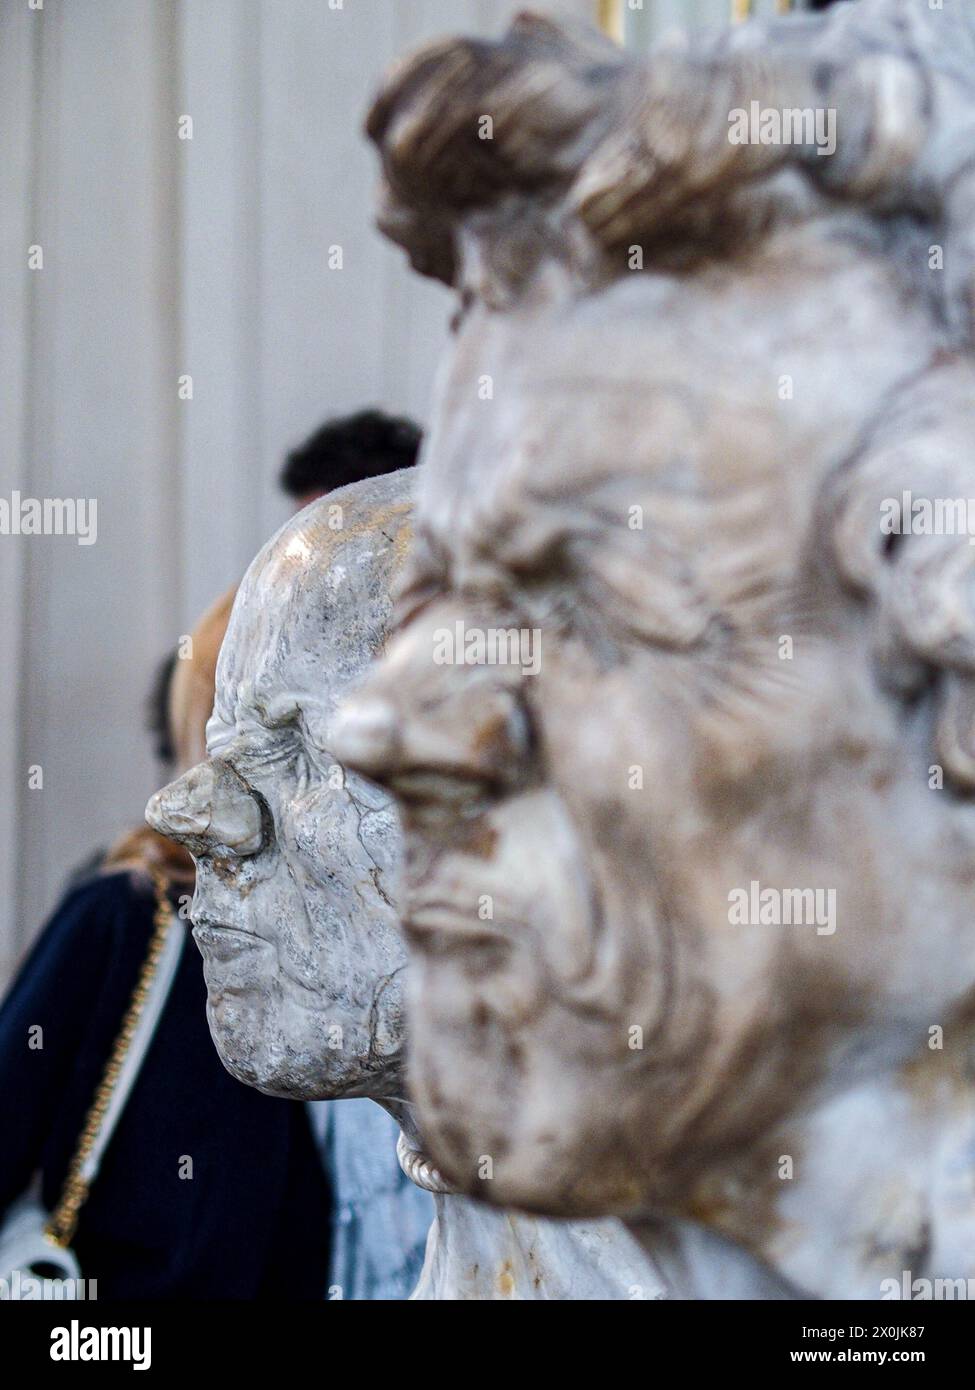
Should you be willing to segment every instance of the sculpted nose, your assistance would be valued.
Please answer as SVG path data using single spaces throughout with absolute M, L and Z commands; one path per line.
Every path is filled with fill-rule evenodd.
M 200 769 L 196 767 L 151 796 L 146 808 L 145 817 L 149 826 L 160 834 L 182 843 L 187 839 L 197 837 L 205 833 L 209 824 L 209 799 L 204 793 L 198 773 Z
M 193 855 L 241 856 L 257 853 L 262 844 L 263 832 L 260 807 L 245 785 L 230 766 L 217 760 L 209 760 L 198 765 L 151 797 L 146 808 L 146 820 L 155 831 L 185 846 Z

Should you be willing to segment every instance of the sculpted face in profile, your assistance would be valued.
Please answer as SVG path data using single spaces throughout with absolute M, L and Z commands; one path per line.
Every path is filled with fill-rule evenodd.
M 399 1060 L 404 1032 L 401 1001 L 402 941 L 386 881 L 396 862 L 399 832 L 387 796 L 355 774 L 346 775 L 330 750 L 329 725 L 337 700 L 348 691 L 384 638 L 389 608 L 388 585 L 408 546 L 411 474 L 399 473 L 358 486 L 301 513 L 264 548 L 240 586 L 217 669 L 215 708 L 207 730 L 208 757 L 149 803 L 149 823 L 191 849 L 198 869 L 193 908 L 194 936 L 203 953 L 211 1031 L 226 1067 L 239 1079 L 270 1093 L 297 1097 L 401 1095 Z
M 810 1290 L 879 1297 L 878 1279 L 903 1269 L 967 1272 L 975 1200 L 962 1160 L 975 1133 L 967 1072 L 975 969 L 973 846 L 975 621 L 969 592 L 975 552 L 966 535 L 884 534 L 884 499 L 971 495 L 975 375 L 910 266 L 921 263 L 931 230 L 877 226 L 852 206 L 830 202 L 796 169 L 778 169 L 725 212 L 747 228 L 753 203 L 762 213 L 745 246 L 657 242 L 642 271 L 619 238 L 601 242 L 578 213 L 630 74 L 542 22 L 525 20 L 499 45 L 441 44 L 397 70 L 370 117 L 386 180 L 383 222 L 419 265 L 456 285 L 463 310 L 442 380 L 417 503 L 416 544 L 401 586 L 395 635 L 336 736 L 342 758 L 396 793 L 407 837 L 406 916 L 411 943 L 411 1079 L 430 1152 L 454 1182 L 489 1201 L 555 1213 L 652 1212 L 706 1224 Z M 497 136 L 474 153 L 477 112 L 491 111 Z

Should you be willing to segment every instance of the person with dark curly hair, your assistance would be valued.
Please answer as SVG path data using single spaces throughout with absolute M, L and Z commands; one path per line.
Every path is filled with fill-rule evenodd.
M 365 409 L 348 416 L 331 418 L 288 454 L 280 476 L 281 487 L 301 508 L 337 488 L 368 478 L 379 476 L 415 465 L 422 436 L 420 428 L 408 418 L 392 416 L 377 409 Z

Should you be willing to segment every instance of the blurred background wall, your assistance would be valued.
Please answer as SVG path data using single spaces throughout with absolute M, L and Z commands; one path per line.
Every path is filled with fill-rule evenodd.
M 0 0 L 0 496 L 97 498 L 97 544 L 81 547 L 69 536 L 0 537 L 0 987 L 49 912 L 71 867 L 140 819 L 159 777 L 142 723 L 152 668 L 211 600 L 233 583 L 289 510 L 274 481 L 284 453 L 328 415 L 372 404 L 425 419 L 431 377 L 445 334 L 450 299 L 443 289 L 418 279 L 371 228 L 375 167 L 360 124 L 381 72 L 394 56 L 434 35 L 458 30 L 494 36 L 523 4 L 491 0 Z M 549 0 L 541 9 L 594 19 L 638 49 L 671 24 L 727 23 L 732 0 Z M 759 0 L 754 9 L 771 13 L 776 0 Z

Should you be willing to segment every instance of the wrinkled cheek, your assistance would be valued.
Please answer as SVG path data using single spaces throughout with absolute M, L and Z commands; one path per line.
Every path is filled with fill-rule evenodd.
M 322 789 L 296 801 L 278 826 L 280 846 L 294 895 L 303 910 L 293 911 L 294 926 L 284 928 L 283 940 L 291 974 L 322 995 L 347 1002 L 351 1011 L 368 1011 L 378 991 L 383 998 L 382 1014 L 399 987 L 390 984 L 390 976 L 404 964 L 405 947 L 384 891 L 384 879 L 359 838 L 360 814 L 341 790 Z M 391 1038 L 385 1044 L 392 1051 L 396 1042 Z
M 356 833 L 361 847 L 368 859 L 370 875 L 376 878 L 377 885 L 385 896 L 393 897 L 396 893 L 403 856 L 403 842 L 398 817 L 390 807 L 362 813 Z
M 477 1190 L 477 1162 L 485 1153 L 497 1157 L 506 1149 L 512 1117 L 520 1110 L 536 1057 L 532 1033 L 545 1009 L 537 989 L 521 976 L 512 958 L 505 970 L 487 969 L 483 961 L 461 964 L 452 959 L 419 962 L 410 972 L 409 1047 L 411 1082 L 425 1128 L 450 1176 L 466 1190 Z
M 329 797 L 319 794 L 294 803 L 293 811 L 281 819 L 278 830 L 281 851 L 289 873 L 309 915 L 313 915 L 315 909 L 351 910 L 354 900 L 352 885 L 361 874 L 346 826 Z
M 305 896 L 311 892 L 329 896 L 337 907 L 342 903 L 352 906 L 356 885 L 372 884 L 377 865 L 371 849 L 376 838 L 371 825 L 373 813 L 359 811 L 344 791 L 323 789 L 296 800 L 286 816 L 282 817 L 278 830 L 283 853 Z
M 281 816 L 278 825 L 278 833 L 283 853 L 291 866 L 311 877 L 318 867 L 327 873 L 337 858 L 337 849 L 343 838 L 340 812 L 337 799 L 340 794 L 318 791 L 293 800 L 286 813 Z
M 409 1009 L 409 1056 L 412 1087 L 425 1123 L 450 1169 L 450 1175 L 464 1186 L 469 1185 L 476 1156 L 502 1141 L 511 1100 L 520 1085 L 520 1067 L 512 1065 L 519 1049 L 512 1050 L 511 1030 L 481 997 L 485 981 L 472 982 L 453 965 L 423 962 L 410 972 Z
M 512 1032 L 533 1023 L 544 1009 L 545 997 L 542 974 L 526 951 L 520 948 L 487 947 L 474 955 L 466 971 L 467 986 L 473 995 L 478 1013 L 486 1015 Z
M 444 1029 L 447 1034 L 467 1038 L 481 1028 L 496 1024 L 515 1031 L 536 1020 L 545 1003 L 544 978 L 527 951 L 498 942 L 450 951 L 449 956 L 415 956 L 411 972 L 410 1005 L 416 1015 Z

